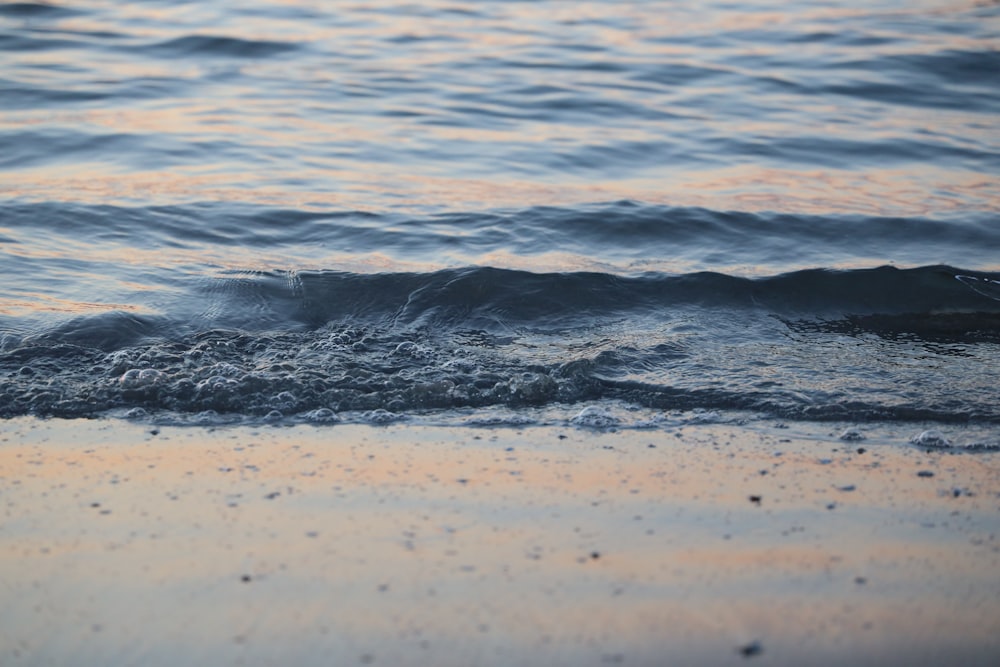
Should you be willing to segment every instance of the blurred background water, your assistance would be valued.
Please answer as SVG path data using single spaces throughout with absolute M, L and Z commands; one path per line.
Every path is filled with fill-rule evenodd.
M 979 1 L 516 2 L 110 2 L 0 3 L 0 414 L 147 414 L 212 419 L 463 419 L 531 421 L 541 414 L 638 408 L 660 414 L 734 410 L 787 418 L 1000 421 L 1000 3 Z

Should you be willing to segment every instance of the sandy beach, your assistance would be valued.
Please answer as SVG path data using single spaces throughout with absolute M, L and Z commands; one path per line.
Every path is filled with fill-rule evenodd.
M 839 425 L 709 424 L 669 430 L 596 431 L 569 427 L 491 428 L 338 425 L 327 427 L 160 427 L 113 420 L 77 421 L 21 419 L 4 422 L 0 446 L 0 587 L 6 602 L 0 611 L 0 663 L 11 665 L 352 665 L 607 665 L 996 664 L 1000 650 L 1000 454 L 928 450 L 905 443 L 913 425 L 870 428 L 864 441 L 841 441 Z

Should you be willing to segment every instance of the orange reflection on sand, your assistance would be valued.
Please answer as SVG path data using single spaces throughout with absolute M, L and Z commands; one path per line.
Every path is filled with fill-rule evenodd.
M 686 568 L 711 570 L 721 577 L 739 578 L 749 571 L 756 571 L 758 575 L 785 578 L 807 573 L 819 574 L 845 568 L 858 569 L 873 572 L 892 568 L 894 564 L 906 561 L 914 553 L 914 542 L 911 535 L 901 536 L 894 541 L 891 531 L 876 542 L 861 536 L 831 544 L 820 540 L 825 531 L 809 522 L 814 544 L 796 544 L 783 535 L 785 543 L 774 543 L 770 536 L 765 541 L 773 543 L 765 547 L 752 538 L 742 539 L 735 543 L 731 540 L 716 548 L 699 547 L 680 549 L 670 554 L 670 562 Z M 973 568 L 978 557 L 974 550 L 964 554 L 955 551 L 954 545 L 936 544 L 932 538 L 921 546 L 921 558 L 929 562 L 962 562 L 966 567 Z
M 329 429 L 297 428 L 298 439 L 276 448 L 268 433 L 233 435 L 231 443 L 216 437 L 212 446 L 176 448 L 166 438 L 149 438 L 144 443 L 118 447 L 102 447 L 94 453 L 65 458 L 38 448 L 38 461 L 31 457 L 5 461 L 3 473 L 11 477 L 58 478 L 69 464 L 97 479 L 114 476 L 123 466 L 132 469 L 131 480 L 137 483 L 167 474 L 181 478 L 190 471 L 197 480 L 213 479 L 222 484 L 250 480 L 264 484 L 290 484 L 302 489 L 340 485 L 346 488 L 421 488 L 428 496 L 448 496 L 460 492 L 527 493 L 540 489 L 570 497 L 599 497 L 606 501 L 645 501 L 651 498 L 696 501 L 700 496 L 717 503 L 705 495 L 704 480 L 700 475 L 677 475 L 664 463 L 664 468 L 650 464 L 650 456 L 629 456 L 613 450 L 583 450 L 579 456 L 526 445 L 512 452 L 489 444 L 475 446 L 452 442 L 420 441 L 420 432 L 398 429 L 383 432 L 392 437 L 357 441 L 364 428 L 340 426 Z M 354 444 L 345 448 L 335 445 L 337 434 L 350 433 Z M 182 440 L 199 434 L 174 429 L 169 437 Z M 398 447 L 395 439 L 417 440 L 416 446 Z M 721 476 L 743 474 L 736 469 L 716 471 Z M 733 500 L 733 505 L 745 506 L 745 499 Z M 506 437 L 517 442 L 528 435 Z
M 639 664 L 653 664 L 679 646 L 732 661 L 748 637 L 762 637 L 767 651 L 806 665 L 825 649 L 843 657 L 844 643 L 884 656 L 918 640 L 995 647 L 997 602 L 991 543 L 971 543 L 968 531 L 992 532 L 996 522 L 992 493 L 960 499 L 939 496 L 911 507 L 906 490 L 931 483 L 909 469 L 938 462 L 938 476 L 959 475 L 971 489 L 993 489 L 997 480 L 994 457 L 930 455 L 895 444 L 861 456 L 810 424 L 805 440 L 792 429 L 755 431 L 732 425 L 705 425 L 676 434 L 661 431 L 593 433 L 566 428 L 492 429 L 348 426 L 312 427 L 159 428 L 119 421 L 67 422 L 20 419 L 0 445 L 0 475 L 6 500 L 4 530 L 0 532 L 0 580 L 25 603 L 0 610 L 5 630 L 58 653 L 63 644 L 93 646 L 96 637 L 118 648 L 138 636 L 165 656 L 220 645 L 239 652 L 278 647 L 283 655 L 325 656 L 348 645 L 343 663 L 357 663 L 357 640 L 374 647 L 380 663 L 405 664 L 415 654 L 446 665 L 472 641 L 537 658 L 543 650 L 563 658 L 574 645 L 589 656 L 623 644 Z M 847 472 L 872 495 L 832 512 L 818 506 L 830 481 Z M 766 498 L 763 507 L 727 498 L 751 482 Z M 779 437 L 783 464 L 764 477 L 756 471 L 774 462 Z M 809 456 L 833 448 L 836 461 L 822 465 Z M 83 618 L 85 642 L 74 637 Z

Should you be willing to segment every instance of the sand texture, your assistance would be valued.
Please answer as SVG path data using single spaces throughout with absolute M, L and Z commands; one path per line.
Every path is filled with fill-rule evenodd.
M 160 427 L 126 422 L 17 419 L 0 424 L 0 664 L 7 665 L 970 665 L 1000 665 L 1000 452 L 932 451 L 906 443 L 916 427 L 880 427 L 858 442 L 838 439 L 842 425 L 707 424 L 683 428 L 610 432 L 561 427 L 491 428 L 338 425 L 326 427 Z

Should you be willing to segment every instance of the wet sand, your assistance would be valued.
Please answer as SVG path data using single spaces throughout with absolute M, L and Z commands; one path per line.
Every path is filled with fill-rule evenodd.
M 710 424 L 667 430 L 600 432 L 565 427 L 499 428 L 337 425 L 328 427 L 155 427 L 127 422 L 17 419 L 0 424 L 0 663 L 7 665 L 367 665 L 864 665 L 1000 665 L 1000 452 L 932 451 L 906 444 L 914 426 L 881 426 L 856 443 L 838 439 L 842 425 Z

